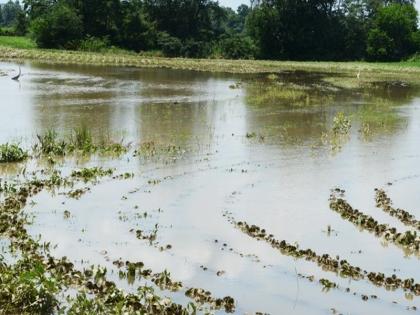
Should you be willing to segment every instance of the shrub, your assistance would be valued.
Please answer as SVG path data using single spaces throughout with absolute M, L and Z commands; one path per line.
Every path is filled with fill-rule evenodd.
M 390 37 L 384 32 L 378 29 L 374 29 L 369 32 L 368 39 L 367 55 L 370 60 L 380 61 L 384 61 L 388 59 L 392 53 L 394 49 L 394 43 Z
M 183 57 L 194 58 L 204 58 L 209 56 L 211 52 L 211 44 L 207 42 L 194 40 L 195 39 L 187 39 L 184 43 L 182 48 L 181 50 L 181 54 Z
M 367 52 L 369 58 L 375 60 L 399 60 L 415 53 L 417 41 L 417 12 L 413 5 L 404 4 L 404 5 L 396 3 L 380 8 L 377 15 L 374 20 L 374 27 L 368 34 Z
M 220 41 L 220 45 L 221 53 L 224 58 L 231 59 L 252 59 L 255 57 L 257 50 L 255 44 L 251 38 L 246 36 L 235 35 L 224 38 Z
M 174 37 L 165 32 L 160 32 L 158 35 L 157 43 L 160 50 L 161 49 L 164 55 L 168 57 L 175 57 L 180 56 L 181 53 L 182 43 L 180 39 L 176 37 Z
M 83 28 L 81 19 L 78 15 L 75 10 L 62 3 L 54 5 L 49 13 L 41 16 L 32 21 L 30 25 L 30 32 L 39 47 L 44 48 L 73 48 L 82 36 Z

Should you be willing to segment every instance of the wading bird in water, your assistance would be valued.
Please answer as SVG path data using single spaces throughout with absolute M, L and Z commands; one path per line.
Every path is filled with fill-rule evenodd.
M 19 65 L 19 71 L 18 75 L 17 75 L 13 77 L 12 76 L 12 80 L 18 81 L 21 75 L 21 69 Z

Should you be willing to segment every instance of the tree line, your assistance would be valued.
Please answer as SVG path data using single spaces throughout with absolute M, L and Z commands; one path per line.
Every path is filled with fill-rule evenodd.
M 27 0 L 10 2 L 0 6 L 0 25 L 10 27 L 17 35 L 29 34 L 41 48 L 78 49 L 92 51 L 99 51 L 114 47 L 135 51 L 153 51 L 157 54 L 173 57 L 252 59 L 313 60 L 360 60 L 389 61 L 400 60 L 416 53 L 420 47 L 420 32 L 418 28 L 418 16 L 413 0 L 252 0 L 250 5 L 241 5 L 236 11 L 219 5 L 217 1 L 209 0 Z

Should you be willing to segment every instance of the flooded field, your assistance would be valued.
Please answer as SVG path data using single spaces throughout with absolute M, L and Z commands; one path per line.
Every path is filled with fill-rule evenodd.
M 193 312 L 252 314 L 413 314 L 418 312 L 420 289 L 419 253 L 420 207 L 420 86 L 411 82 L 378 80 L 344 76 L 319 73 L 284 73 L 268 75 L 228 75 L 161 69 L 47 65 L 27 63 L 21 65 L 23 75 L 18 83 L 9 79 L 18 64 L 2 62 L 0 66 L 0 144 L 16 144 L 28 153 L 19 163 L 0 163 L 2 210 L 6 209 L 5 200 L 34 177 L 59 176 L 60 182 L 43 182 L 42 189 L 31 191 L 19 209 L 25 220 L 19 237 L 0 224 L 2 260 L 11 265 L 23 256 L 22 239 L 49 245 L 48 254 L 58 259 L 65 255 L 77 270 L 99 266 L 107 268 L 106 277 L 126 293 L 137 293 L 139 287 L 152 286 L 157 296 L 168 297 Z M 67 296 L 75 296 L 79 287 L 72 285 L 55 294 L 65 307 L 72 303 Z M 43 142 L 48 134 L 53 135 L 51 150 Z M 14 241 L 19 250 L 10 251 Z M 199 289 L 212 292 L 210 297 Z

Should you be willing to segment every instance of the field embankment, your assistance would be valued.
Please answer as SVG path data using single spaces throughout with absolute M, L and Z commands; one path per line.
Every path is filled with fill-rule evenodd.
M 255 60 L 198 59 L 151 57 L 146 55 L 128 52 L 109 52 L 99 53 L 76 51 L 38 49 L 30 39 L 19 37 L 0 37 L 0 60 L 33 60 L 45 63 L 68 64 L 141 67 L 164 68 L 225 73 L 273 73 L 285 71 L 311 71 L 333 73 L 361 73 L 361 76 L 368 76 L 383 77 L 387 79 L 401 79 L 420 75 L 420 62 L 412 61 L 385 63 L 353 62 L 279 61 Z

